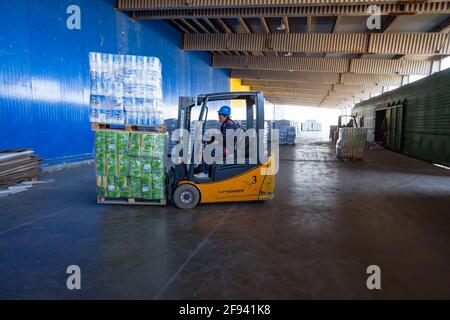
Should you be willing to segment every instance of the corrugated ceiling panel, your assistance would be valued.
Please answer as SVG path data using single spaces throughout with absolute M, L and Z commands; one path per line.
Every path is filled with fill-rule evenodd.
M 381 53 L 404 54 L 412 53 L 419 54 L 450 54 L 450 35 L 443 33 L 386 33 L 384 34 L 371 34 L 368 51 L 372 53 Z
M 223 56 L 217 55 L 213 57 L 213 66 L 220 68 L 233 68 L 263 70 L 305 71 L 324 72 L 334 72 L 338 73 L 347 72 L 349 61 L 345 59 L 319 58 L 291 57 L 277 57 L 255 56 Z
M 334 84 L 339 82 L 340 74 L 336 73 L 328 73 L 320 72 L 316 73 L 306 72 L 295 72 L 273 71 L 261 71 L 253 70 L 237 69 L 233 69 L 232 72 L 232 78 L 253 79 L 273 80 L 292 81 L 310 82 L 317 83 L 330 84 Z
M 389 54 L 450 54 L 450 35 L 443 33 L 391 33 L 373 34 L 353 33 L 329 34 L 323 33 L 297 34 L 276 33 L 278 34 L 186 34 L 184 37 L 184 49 L 189 50 L 220 51 L 227 51 L 231 50 L 244 51 L 266 51 L 289 52 L 305 52 L 309 53 L 320 52 L 382 53 Z
M 167 19 L 194 18 L 206 17 L 210 18 L 245 17 L 251 17 L 255 18 L 264 17 L 288 17 L 311 16 L 367 16 L 367 5 L 355 4 L 350 4 L 346 5 L 314 5 L 289 7 L 285 6 L 270 7 L 226 8 L 177 9 L 146 11 L 135 11 L 133 15 L 135 19 Z M 393 4 L 391 3 L 379 4 L 380 14 L 384 15 L 391 14 L 395 14 L 399 15 L 419 13 L 438 13 L 442 14 L 446 13 L 450 13 L 450 2 L 440 1 L 441 2 L 411 3 L 401 3 Z
M 390 75 L 372 75 L 364 74 L 346 73 L 342 74 L 341 81 L 342 84 L 359 85 L 365 85 L 370 86 L 374 85 L 387 86 L 400 86 L 402 83 L 402 76 Z
M 237 51 L 266 51 L 289 52 L 344 52 L 361 53 L 365 52 L 366 43 L 368 36 L 367 34 L 325 34 L 321 33 L 309 34 L 289 34 L 278 34 L 188 34 L 184 35 L 184 49 L 189 50 L 220 51 L 236 50 Z
M 387 0 L 188 0 L 118 0 L 117 7 L 121 10 L 129 10 L 148 9 L 159 10 L 166 9 L 197 8 L 228 7 L 241 7 L 264 6 L 295 6 L 299 5 L 330 4 L 365 4 L 394 3 L 397 1 Z
M 389 74 L 393 74 L 406 75 L 410 74 L 415 75 L 430 75 L 431 73 L 432 61 L 419 61 L 397 60 L 366 59 L 354 59 L 351 61 L 350 72 L 356 73 Z
M 331 84 L 310 83 L 302 82 L 277 81 L 258 80 L 244 79 L 242 83 L 248 86 L 264 86 L 276 88 L 296 88 L 312 90 L 324 90 L 328 91 L 333 89 L 333 85 Z

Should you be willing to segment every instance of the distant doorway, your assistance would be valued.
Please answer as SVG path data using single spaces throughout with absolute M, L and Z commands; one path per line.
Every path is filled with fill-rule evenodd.
M 387 131 L 387 127 L 386 110 L 378 110 L 380 111 L 376 111 L 376 115 L 375 136 L 375 142 L 381 143 L 381 144 L 385 145 L 386 141 Z

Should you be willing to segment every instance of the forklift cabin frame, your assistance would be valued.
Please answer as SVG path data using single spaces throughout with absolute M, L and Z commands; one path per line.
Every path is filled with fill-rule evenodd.
M 344 126 L 342 123 L 342 118 L 349 118 L 353 120 L 354 126 L 355 128 L 359 128 L 360 125 L 357 120 L 358 120 L 356 116 L 352 115 L 340 115 L 338 119 L 338 128 L 342 128 L 346 127 L 346 123 Z
M 196 165 L 194 162 L 194 153 L 191 149 L 192 158 L 190 164 L 182 163 L 174 166 L 170 175 L 169 188 L 169 200 L 171 200 L 173 192 L 180 181 L 188 180 L 198 183 L 209 183 L 221 181 L 238 174 L 243 173 L 263 164 L 260 153 L 260 137 L 258 133 L 260 129 L 265 129 L 264 105 L 264 97 L 262 92 L 229 92 L 225 93 L 219 93 L 199 95 L 196 100 L 194 97 L 180 97 L 179 101 L 178 122 L 177 129 L 191 131 L 192 112 L 193 108 L 201 106 L 200 114 L 198 120 L 203 121 L 202 132 L 202 137 L 205 132 L 205 125 L 209 112 L 208 103 L 211 102 L 221 101 L 228 102 L 232 100 L 246 100 L 246 130 L 255 129 L 257 134 L 257 164 L 217 164 L 213 165 L 213 173 L 211 179 L 205 180 L 199 180 L 194 177 L 194 170 Z M 189 148 L 195 148 L 191 144 Z

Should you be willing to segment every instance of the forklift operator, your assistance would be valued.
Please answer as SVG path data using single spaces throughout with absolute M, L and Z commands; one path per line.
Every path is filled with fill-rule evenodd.
M 227 147 L 226 136 L 227 130 L 231 130 L 235 131 L 239 129 L 239 125 L 231 119 L 231 108 L 228 106 L 222 106 L 218 112 L 220 124 L 220 130 L 222 134 L 223 138 L 223 156 L 225 157 L 230 153 Z M 209 176 L 208 171 L 208 167 L 204 162 L 200 166 L 200 172 L 194 176 L 197 178 L 208 178 Z M 214 139 L 209 142 L 213 144 Z M 233 147 L 236 148 L 236 142 Z
M 239 129 L 238 125 L 230 118 L 231 114 L 231 108 L 228 106 L 225 106 L 221 107 L 218 113 L 219 113 L 219 120 L 221 124 L 220 130 L 222 134 L 223 138 L 224 156 L 225 157 L 230 153 L 227 149 L 226 134 L 227 130 L 231 130 L 235 131 Z

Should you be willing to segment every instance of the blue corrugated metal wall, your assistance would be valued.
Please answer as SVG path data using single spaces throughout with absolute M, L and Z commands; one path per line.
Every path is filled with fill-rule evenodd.
M 21 148 L 32 148 L 49 162 L 59 162 L 90 157 L 93 149 L 93 137 L 88 119 L 89 103 L 89 60 L 88 55 L 89 51 L 155 56 L 161 59 L 163 66 L 163 78 L 165 110 L 166 116 L 175 116 L 179 96 L 221 91 L 229 91 L 229 71 L 210 68 L 210 55 L 206 53 L 185 52 L 180 49 L 181 35 L 166 22 L 152 22 L 134 21 L 114 8 L 115 0 L 18 0 L 12 1 L 0 0 L 0 149 Z M 69 30 L 66 25 L 66 21 L 69 16 L 66 12 L 69 5 L 78 5 L 81 10 L 81 30 Z

